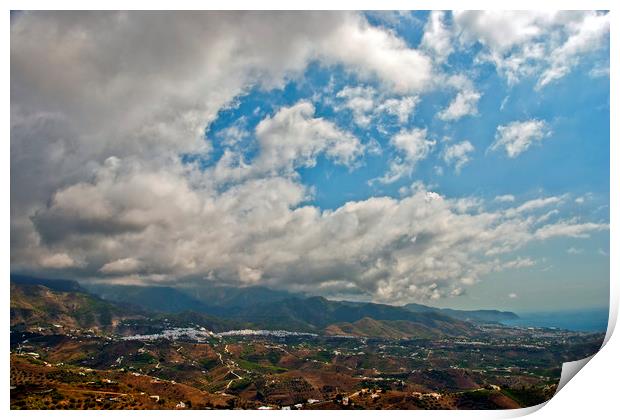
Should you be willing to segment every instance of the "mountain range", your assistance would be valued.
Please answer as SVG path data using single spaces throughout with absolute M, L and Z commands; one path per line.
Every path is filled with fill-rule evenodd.
M 444 336 L 468 336 L 477 329 L 476 324 L 519 318 L 515 313 L 496 311 L 463 311 L 436 308 L 417 304 L 397 306 L 364 302 L 334 301 L 318 296 L 308 296 L 260 287 L 233 288 L 224 286 L 206 287 L 134 286 L 99 284 L 83 284 L 70 280 L 39 279 L 34 277 L 11 275 L 11 325 L 58 324 L 74 327 L 112 330 L 121 320 L 165 317 L 199 323 L 215 331 L 236 328 L 280 329 L 329 335 L 344 335 L 392 338 L 430 338 Z

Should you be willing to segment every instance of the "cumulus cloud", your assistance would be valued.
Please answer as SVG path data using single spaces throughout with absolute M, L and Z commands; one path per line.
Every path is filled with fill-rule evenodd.
M 376 112 L 380 113 L 384 112 L 397 117 L 399 123 L 403 124 L 407 122 L 412 115 L 413 111 L 420 101 L 419 96 L 406 96 L 399 98 L 391 98 L 386 100 L 377 107 Z
M 359 15 L 348 15 L 346 21 L 337 27 L 335 31 L 328 36 L 322 38 L 318 54 L 324 56 L 326 60 L 341 63 L 355 70 L 362 77 L 376 77 L 392 90 L 401 94 L 421 92 L 427 90 L 432 84 L 433 69 L 431 59 L 423 53 L 417 50 L 409 48 L 406 43 L 391 32 L 372 26 Z
M 482 94 L 474 90 L 463 90 L 465 91 L 458 92 L 456 96 L 450 104 L 443 110 L 438 113 L 438 118 L 442 120 L 449 121 L 457 120 L 467 115 L 473 115 L 477 114 L 477 104 Z
M 77 267 L 81 265 L 71 257 L 65 253 L 59 253 L 50 255 L 43 256 L 40 261 L 40 266 L 44 268 L 55 269 L 63 269 Z
M 426 158 L 436 143 L 436 141 L 427 138 L 427 129 L 415 128 L 409 130 L 403 130 L 391 138 L 390 142 L 393 147 L 398 151 L 399 155 L 390 161 L 389 170 L 384 176 L 378 179 L 381 183 L 391 183 L 401 178 L 406 175 L 410 176 L 418 162 Z
M 369 24 L 362 15 L 354 13 L 166 12 L 26 12 L 14 17 L 11 24 L 11 160 L 18 166 L 28 166 L 29 171 L 13 171 L 18 183 L 34 186 L 26 193 L 16 188 L 12 197 L 24 201 L 48 200 L 50 191 L 84 176 L 107 157 L 138 155 L 149 161 L 164 159 L 175 153 L 209 153 L 211 144 L 204 140 L 204 130 L 223 107 L 250 85 L 269 87 L 281 86 L 287 78 L 300 74 L 313 59 L 327 65 L 341 65 L 362 79 L 377 80 L 389 90 L 401 93 L 424 91 L 432 83 L 430 60 L 422 53 L 409 47 L 391 32 Z
M 28 266 L 28 261 L 41 261 L 37 246 L 47 246 L 65 234 L 47 222 L 46 218 L 65 217 L 68 231 L 76 230 L 105 232 L 142 231 L 142 221 L 124 214 L 120 220 L 113 217 L 119 210 L 109 203 L 93 202 L 99 213 L 87 208 L 81 213 L 74 198 L 82 192 L 93 194 L 89 187 L 93 175 L 109 171 L 110 157 L 115 155 L 126 166 L 128 162 L 151 177 L 162 177 L 166 170 L 176 176 L 162 181 L 175 182 L 177 176 L 191 176 L 196 184 L 205 184 L 200 175 L 191 174 L 179 166 L 179 154 L 188 153 L 209 157 L 212 147 L 204 137 L 205 128 L 216 118 L 217 114 L 250 86 L 265 88 L 277 87 L 302 73 L 312 60 L 325 65 L 340 65 L 363 80 L 376 81 L 387 90 L 402 94 L 424 91 L 431 82 L 431 60 L 387 30 L 370 25 L 361 14 L 345 12 L 313 13 L 209 12 L 23 12 L 11 20 L 11 234 L 13 267 Z M 325 153 L 332 159 L 347 165 L 357 150 L 355 139 L 345 134 L 338 143 L 332 135 L 342 134 L 333 126 L 310 117 L 310 108 L 305 105 L 295 108 L 297 120 L 305 118 L 315 144 L 311 150 L 273 146 L 260 163 L 265 171 L 271 158 L 293 154 L 305 164 L 311 164 L 315 153 Z M 244 157 L 229 149 L 218 164 L 224 181 L 231 179 L 231 167 L 242 176 L 246 172 Z M 226 145 L 231 146 L 247 134 L 239 127 L 224 134 Z M 57 267 L 71 265 L 67 258 L 55 257 L 42 264 Z M 266 142 L 273 140 L 277 133 L 271 120 L 271 130 L 266 130 L 261 138 Z M 74 215 L 62 214 L 61 203 L 70 207 Z
M 432 57 L 439 63 L 444 62 L 454 50 L 453 45 L 453 36 L 452 32 L 445 22 L 447 13 L 442 11 L 432 11 L 425 25 L 423 37 L 421 43 L 421 48 L 429 52 Z
M 205 129 L 236 97 L 251 88 L 269 89 L 300 75 L 310 62 L 341 66 L 362 81 L 372 81 L 388 93 L 370 96 L 375 107 L 404 123 L 414 110 L 420 94 L 432 85 L 431 39 L 425 52 L 411 48 L 392 32 L 369 24 L 362 15 L 353 13 L 193 13 L 123 12 L 65 13 L 27 12 L 12 19 L 11 34 L 11 270 L 94 280 L 152 283 L 190 280 L 238 285 L 256 284 L 302 291 L 322 291 L 331 296 L 347 294 L 390 303 L 458 295 L 487 274 L 526 266 L 531 261 L 513 255 L 529 243 L 555 237 L 581 238 L 609 225 L 572 219 L 541 220 L 541 213 L 564 203 L 563 199 L 542 198 L 492 211 L 485 210 L 486 201 L 473 197 L 447 197 L 422 184 L 403 190 L 402 197 L 376 196 L 324 210 L 312 204 L 314 188 L 303 184 L 300 169 L 314 166 L 320 157 L 354 170 L 369 147 L 349 132 L 317 114 L 313 103 L 303 100 L 275 109 L 252 129 L 239 122 L 222 131 L 222 148 L 217 155 L 204 135 Z M 427 158 L 437 143 L 424 128 L 403 128 L 389 140 L 393 150 L 383 182 L 391 182 L 413 172 L 418 163 Z M 184 162 L 180 155 L 197 153 L 207 165 Z M 456 166 L 469 154 L 454 151 L 447 160 Z M 245 155 L 238 145 L 251 138 L 254 153 Z
M 605 12 L 587 11 L 460 11 L 453 13 L 454 30 L 463 44 L 480 43 L 485 48 L 478 57 L 479 61 L 493 63 L 500 74 L 504 75 L 509 83 L 513 84 L 525 77 L 535 77 L 537 81 L 537 88 L 541 88 L 569 73 L 579 62 L 581 56 L 605 47 L 609 39 L 609 14 Z
M 515 46 L 531 40 L 544 33 L 549 25 L 553 25 L 556 19 L 560 20 L 563 16 L 569 19 L 567 15 L 559 16 L 556 12 L 538 11 L 494 11 L 457 11 L 453 12 L 455 25 L 464 32 L 462 36 L 464 42 L 479 41 L 493 50 L 502 51 L 509 50 Z
M 44 243 L 50 243 L 68 255 L 86 262 L 84 266 L 70 272 L 83 277 L 97 277 L 98 272 L 110 277 L 131 275 L 145 282 L 184 278 L 215 280 L 232 284 L 258 284 L 308 291 L 345 285 L 347 293 L 355 292 L 378 301 L 395 302 L 444 296 L 475 282 L 484 274 L 533 265 L 529 258 L 501 259 L 531 242 L 558 236 L 581 237 L 598 230 L 608 229 L 607 225 L 566 220 L 542 226 L 521 211 L 486 211 L 479 201 L 464 211 L 462 200 L 449 199 L 419 184 L 401 199 L 378 197 L 347 203 L 333 210 L 323 210 L 304 203 L 308 193 L 306 188 L 292 179 L 280 177 L 247 180 L 224 192 L 191 186 L 188 177 L 170 172 L 145 173 L 130 163 L 121 161 L 113 170 L 101 170 L 90 183 L 80 185 L 80 194 L 71 194 L 73 186 L 57 193 L 52 203 L 39 213 L 36 225 Z M 96 209 L 83 216 L 78 229 L 71 219 L 89 203 Z M 103 224 L 115 227 L 103 231 Z
M 475 87 L 473 81 L 466 75 L 462 73 L 448 75 L 442 75 L 443 83 L 446 87 L 454 90 L 457 92 L 455 97 L 446 107 L 436 114 L 438 119 L 445 121 L 456 121 L 468 115 L 478 115 L 477 105 L 482 95 Z
M 282 107 L 272 116 L 268 116 L 258 123 L 255 129 L 255 135 L 259 150 L 253 161 L 246 161 L 242 150 L 225 149 L 224 153 L 214 166 L 207 170 L 208 176 L 218 183 L 236 182 L 253 177 L 282 174 L 292 175 L 298 167 L 315 167 L 317 157 L 322 154 L 337 164 L 354 167 L 366 148 L 354 135 L 338 128 L 334 123 L 315 116 L 315 107 L 309 101 L 301 101 L 289 107 Z
M 365 127 L 369 125 L 371 121 L 371 114 L 375 107 L 375 98 L 376 92 L 374 88 L 361 86 L 353 87 L 347 86 L 336 94 L 336 98 L 341 98 L 345 100 L 344 106 L 352 111 L 354 120 L 356 124 Z
M 414 128 L 414 129 L 406 131 L 402 131 L 393 137 L 392 137 L 391 142 L 393 146 L 404 154 L 406 160 L 413 163 L 425 158 L 428 154 L 431 148 L 435 145 L 436 141 L 427 139 L 427 129 Z
M 343 100 L 342 105 L 336 105 L 335 110 L 339 111 L 344 108 L 348 109 L 352 112 L 353 120 L 357 125 L 362 127 L 367 128 L 373 119 L 379 117 L 384 114 L 395 116 L 400 124 L 406 123 L 412 115 L 415 108 L 420 101 L 420 97 L 416 95 L 412 96 L 391 97 L 384 100 L 374 87 L 366 86 L 347 86 L 336 94 L 336 98 Z
M 459 143 L 454 144 L 446 147 L 443 152 L 443 157 L 444 161 L 448 164 L 454 164 L 455 170 L 458 173 L 465 164 L 470 161 L 470 155 L 475 149 L 473 145 L 468 141 L 466 140 Z
M 269 117 L 260 122 L 256 128 L 256 134 L 260 147 L 260 153 L 254 165 L 257 170 L 271 172 L 280 168 L 285 168 L 291 172 L 295 167 L 315 165 L 317 154 L 324 152 L 328 157 L 341 164 L 350 165 L 363 153 L 363 147 L 356 137 L 339 129 L 332 123 L 321 118 L 314 117 L 315 109 L 311 103 L 303 101 L 289 107 L 281 108 L 273 117 Z
M 506 125 L 501 125 L 497 127 L 494 143 L 490 146 L 490 150 L 496 150 L 500 148 L 504 148 L 509 158 L 515 158 L 527 150 L 536 142 L 540 142 L 551 135 L 551 131 L 546 122 L 542 120 L 533 119 L 524 121 L 514 121 Z

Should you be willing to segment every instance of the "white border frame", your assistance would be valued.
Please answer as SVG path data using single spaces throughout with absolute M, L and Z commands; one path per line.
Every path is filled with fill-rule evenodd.
M 567 0 L 560 2 L 545 2 L 530 0 L 494 2 L 481 0 L 457 1 L 452 0 L 420 1 L 389 0 L 379 1 L 360 0 L 353 2 L 334 0 L 297 1 L 269 0 L 254 3 L 249 0 L 219 0 L 207 2 L 195 0 L 177 0 L 173 2 L 98 0 L 86 3 L 75 0 L 58 0 L 53 2 L 41 0 L 8 1 L 3 23 L 5 27 L 2 51 L 4 57 L 10 57 L 10 10 L 47 9 L 71 10 L 78 9 L 114 10 L 123 9 L 197 10 L 201 9 L 228 10 L 260 9 L 279 10 L 336 9 L 359 10 L 381 10 L 478 9 L 517 10 L 540 9 L 588 9 L 611 10 L 610 115 L 618 115 L 618 78 L 613 76 L 619 69 L 620 53 L 617 30 L 617 2 L 597 0 L 589 1 Z M 617 337 L 612 337 L 618 314 L 619 293 L 618 280 L 618 265 L 620 261 L 616 222 L 619 206 L 619 171 L 618 122 L 613 117 L 610 122 L 610 182 L 610 308 L 609 325 L 603 349 L 591 358 L 577 380 L 571 381 L 547 403 L 525 409 L 496 411 L 393 411 L 389 414 L 402 419 L 411 415 L 422 418 L 444 419 L 455 418 L 479 419 L 490 418 L 511 418 L 533 413 L 532 418 L 607 418 L 609 413 L 617 411 L 616 377 L 620 374 L 619 363 L 614 354 L 620 354 L 620 344 Z M 196 418 L 205 416 L 228 419 L 255 416 L 310 418 L 316 414 L 311 411 L 266 412 L 252 411 L 182 411 L 183 418 Z M 1 172 L 3 180 L 1 185 L 3 197 L 10 197 L 10 95 L 6 95 L 3 105 L 2 122 L 6 136 L 3 145 Z M 22 412 L 9 410 L 9 395 L 6 390 L 2 397 L 4 406 L 12 418 L 83 418 L 86 414 L 82 411 L 38 411 Z M 159 411 L 138 412 L 134 411 L 118 412 L 88 412 L 88 417 L 166 419 L 177 416 L 181 412 Z M 2 269 L 7 276 L 10 271 L 10 199 L 6 199 L 1 211 L 4 222 L 2 226 Z M 322 411 L 321 416 L 333 417 L 370 418 L 375 415 L 372 411 L 363 412 L 355 411 L 344 412 Z M 9 283 L 7 278 L 5 285 L 3 325 L 9 325 Z M 8 391 L 10 379 L 8 357 L 0 373 Z M 6 87 L 5 92 L 10 92 L 10 64 L 2 67 Z M 8 329 L 2 337 L 4 348 L 8 347 Z

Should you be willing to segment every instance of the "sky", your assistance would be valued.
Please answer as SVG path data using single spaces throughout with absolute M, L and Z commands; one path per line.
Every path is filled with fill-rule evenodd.
M 333 298 L 399 304 L 414 302 L 454 308 L 493 308 L 528 311 L 607 307 L 609 296 L 609 15 L 604 12 L 413 12 L 20 12 L 11 15 L 11 272 L 84 281 L 150 285 L 200 282 L 238 286 L 258 285 Z

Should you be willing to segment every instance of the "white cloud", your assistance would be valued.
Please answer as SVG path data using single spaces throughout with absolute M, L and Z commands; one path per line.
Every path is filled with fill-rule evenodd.
M 573 247 L 569 247 L 566 252 L 569 254 L 570 254 L 574 255 L 583 253 L 583 249 Z
M 540 142 L 545 138 L 551 136 L 551 131 L 545 121 L 533 119 L 524 121 L 514 121 L 504 126 L 502 125 L 498 126 L 495 137 L 495 142 L 490 146 L 490 150 L 496 150 L 500 148 L 504 148 L 509 158 L 515 158 L 527 150 L 530 146 L 536 142 Z
M 344 104 L 335 106 L 335 111 L 340 111 L 343 107 L 351 110 L 355 124 L 362 127 L 367 128 L 373 119 L 383 114 L 389 114 L 397 117 L 399 123 L 403 124 L 408 121 L 420 100 L 419 96 L 410 96 L 394 97 L 383 100 L 377 90 L 369 86 L 347 86 L 337 93 L 336 97 L 344 100 Z
M 418 182 L 400 199 L 377 197 L 347 203 L 333 210 L 323 210 L 304 203 L 309 190 L 291 178 L 269 177 L 244 181 L 222 191 L 203 185 L 192 185 L 192 176 L 166 168 L 155 171 L 125 160 L 98 170 L 92 181 L 74 185 L 59 191 L 48 207 L 39 211 L 33 219 L 42 243 L 30 250 L 44 252 L 49 245 L 86 263 L 70 272 L 83 278 L 98 278 L 101 272 L 111 281 L 129 276 L 144 282 L 189 278 L 238 284 L 247 283 L 309 291 L 330 285 L 329 291 L 340 284 L 346 289 L 379 301 L 394 303 L 450 295 L 455 289 L 475 282 L 485 274 L 533 265 L 529 258 L 518 258 L 502 262 L 496 256 L 509 255 L 531 242 L 556 237 L 583 237 L 591 232 L 607 229 L 607 225 L 566 220 L 541 226 L 524 212 L 508 209 L 486 212 L 480 199 L 451 199 L 429 190 Z M 543 207 L 529 205 L 529 213 Z
M 131 258 L 124 258 L 115 260 L 107 263 L 102 266 L 99 271 L 103 273 L 110 274 L 132 274 L 138 272 L 142 269 L 142 265 L 140 261 L 136 259 L 129 257 Z
M 418 162 L 426 158 L 436 143 L 436 141 L 427 138 L 427 129 L 414 128 L 410 130 L 403 130 L 391 138 L 390 143 L 400 155 L 390 161 L 389 170 L 384 176 L 377 180 L 383 183 L 391 183 L 401 178 L 406 175 L 410 176 Z
M 482 95 L 476 89 L 472 80 L 466 75 L 462 73 L 447 75 L 441 75 L 442 85 L 457 91 L 456 95 L 446 108 L 442 110 L 437 114 L 437 118 L 446 121 L 455 121 L 467 115 L 477 115 L 478 112 L 477 107 L 478 102 Z
M 336 97 L 345 99 L 344 106 L 352 111 L 354 120 L 356 124 L 363 127 L 367 127 L 371 121 L 371 115 L 375 108 L 375 98 L 376 92 L 374 88 L 366 86 L 361 86 L 353 87 L 347 86 L 337 93 Z M 337 111 L 340 108 L 336 108 Z
M 513 293 L 509 293 L 508 297 L 511 299 L 517 299 L 518 297 L 518 295 L 516 293 L 512 292 Z
M 58 253 L 50 255 L 43 256 L 40 261 L 40 266 L 44 268 L 53 269 L 63 269 L 77 267 L 82 266 L 70 256 L 65 253 Z
M 406 161 L 414 163 L 425 158 L 433 146 L 435 145 L 436 141 L 427 139 L 427 130 L 425 129 L 414 128 L 414 129 L 406 131 L 402 131 L 396 135 L 391 139 L 391 143 L 395 148 L 404 153 Z
M 292 106 L 282 108 L 272 117 L 268 117 L 260 122 L 256 128 L 256 134 L 260 147 L 260 153 L 253 165 L 256 170 L 270 172 L 282 168 L 291 171 L 296 167 L 304 166 L 310 167 L 315 165 L 317 155 L 322 152 L 339 164 L 352 165 L 363 152 L 363 147 L 359 140 L 351 134 L 338 129 L 334 124 L 321 118 L 314 117 L 315 109 L 311 103 L 302 101 Z
M 140 155 L 144 161 L 157 164 L 179 153 L 209 154 L 211 144 L 203 138 L 205 129 L 219 112 L 248 86 L 279 87 L 288 79 L 300 75 L 311 61 L 340 65 L 360 78 L 377 81 L 386 89 L 402 94 L 426 90 L 432 83 L 431 60 L 422 53 L 410 48 L 390 31 L 370 25 L 361 14 L 345 12 L 269 13 L 249 12 L 21 12 L 11 23 L 11 159 L 20 164 L 11 169 L 14 182 L 29 188 L 12 188 L 12 202 L 25 204 L 14 214 L 28 214 L 39 204 L 49 199 L 50 192 L 87 174 L 107 157 Z M 28 221 L 17 221 L 13 222 L 27 227 Z
M 465 91 L 458 92 L 456 96 L 450 104 L 443 110 L 438 113 L 438 118 L 445 121 L 454 121 L 468 115 L 477 115 L 477 105 L 481 95 L 478 91 L 472 90 L 463 90 Z
M 564 201 L 565 196 L 549 196 L 551 197 L 538 198 L 527 201 L 511 211 L 519 213 L 530 212 L 534 210 L 540 209 L 554 204 L 558 204 Z
M 431 56 L 434 57 L 437 62 L 441 63 L 445 61 L 454 50 L 453 45 L 452 32 L 445 23 L 446 12 L 440 11 L 433 11 L 431 12 L 424 28 L 424 34 L 420 46 L 424 50 L 428 51 Z
M 443 157 L 444 161 L 448 164 L 454 164 L 455 170 L 458 173 L 461 169 L 470 159 L 470 154 L 475 150 L 473 145 L 469 141 L 465 140 L 465 141 L 451 145 L 445 148 L 443 152 Z
M 345 65 L 353 69 L 362 77 L 375 77 L 384 83 L 386 87 L 400 94 L 415 93 L 426 90 L 431 86 L 433 74 L 431 59 L 421 52 L 408 47 L 406 43 L 391 32 L 371 26 L 364 18 L 357 14 L 348 14 L 342 23 L 328 36 L 323 36 L 319 44 L 318 55 L 323 56 L 326 61 L 334 61 Z
M 515 199 L 514 195 L 507 194 L 505 195 L 496 196 L 494 200 L 500 202 L 506 203 L 507 202 L 514 202 L 515 200 Z
M 391 98 L 386 100 L 377 107 L 376 112 L 379 113 L 384 112 L 396 116 L 400 124 L 406 123 L 411 116 L 416 106 L 419 104 L 420 100 L 419 96 L 406 96 L 401 98 Z
M 531 40 L 544 33 L 548 25 L 553 24 L 556 14 L 555 12 L 539 11 L 455 11 L 453 14 L 455 25 L 462 33 L 461 37 L 463 41 L 468 42 L 478 41 L 494 51 L 506 51 L 511 49 L 515 46 Z
M 579 56 L 597 49 L 606 44 L 608 38 L 610 23 L 608 14 L 604 14 L 593 13 L 585 16 L 582 22 L 571 25 L 572 33 L 564 43 L 552 52 L 550 59 L 550 64 L 538 81 L 538 87 L 542 87 L 566 75 L 579 62 Z
M 606 230 L 610 227 L 606 224 L 594 223 L 575 223 L 568 221 L 564 221 L 551 225 L 543 226 L 535 232 L 535 236 L 540 239 L 547 239 L 555 237 L 587 238 L 591 232 L 596 231 Z
M 608 43 L 609 25 L 609 13 L 590 11 L 460 11 L 453 13 L 454 23 L 453 31 L 457 34 L 463 44 L 468 45 L 474 42 L 479 42 L 484 46 L 484 50 L 478 57 L 479 61 L 492 62 L 500 73 L 506 77 L 509 83 L 515 83 L 525 77 L 536 77 L 538 89 L 568 74 L 578 63 L 581 56 L 605 47 Z

